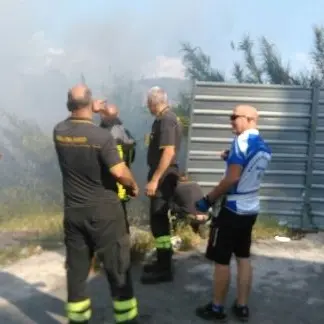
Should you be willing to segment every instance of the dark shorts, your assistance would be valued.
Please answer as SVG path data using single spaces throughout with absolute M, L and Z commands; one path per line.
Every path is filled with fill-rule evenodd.
M 217 218 L 214 219 L 211 228 L 206 253 L 206 258 L 219 264 L 228 265 L 233 254 L 238 258 L 249 258 L 252 238 L 252 230 L 256 220 L 257 216 L 256 214 L 246 215 L 238 215 L 227 209 L 222 206 Z

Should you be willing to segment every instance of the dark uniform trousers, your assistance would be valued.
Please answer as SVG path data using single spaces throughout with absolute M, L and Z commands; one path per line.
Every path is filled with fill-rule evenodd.
M 155 240 L 155 245 L 157 252 L 157 260 L 160 270 L 170 270 L 171 266 L 172 252 L 172 248 L 170 230 L 170 222 L 168 216 L 168 211 L 170 207 L 170 203 L 174 193 L 178 180 L 178 169 L 175 167 L 167 171 L 159 183 L 155 196 L 150 198 L 150 225 L 152 234 Z M 150 180 L 153 174 L 153 170 L 149 172 L 148 181 Z
M 125 200 L 121 200 L 122 207 L 124 212 L 124 216 L 127 230 L 127 233 L 130 234 L 130 227 L 128 217 L 128 213 L 127 202 L 129 201 Z
M 73 208 L 66 208 L 64 212 L 64 227 L 65 241 L 67 253 L 67 284 L 68 296 L 67 313 L 70 323 L 88 323 L 91 316 L 91 302 L 86 293 L 86 282 L 89 272 L 93 255 L 95 253 L 103 265 L 110 286 L 113 303 L 115 319 L 115 323 L 130 323 L 136 319 L 138 313 L 137 306 L 137 301 L 134 297 L 131 277 L 130 272 L 131 263 L 130 258 L 130 239 L 127 228 L 122 204 L 118 201 L 114 202 L 108 202 L 100 206 Z

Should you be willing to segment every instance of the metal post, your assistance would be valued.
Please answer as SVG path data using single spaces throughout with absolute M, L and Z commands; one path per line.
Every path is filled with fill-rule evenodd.
M 315 146 L 317 126 L 318 109 L 319 105 L 320 93 L 320 83 L 313 84 L 312 93 L 312 101 L 310 111 L 310 123 L 309 125 L 308 148 L 306 165 L 305 186 L 301 222 L 301 229 L 306 230 L 313 230 L 317 228 L 313 223 L 311 213 L 311 194 L 313 179 L 313 162 L 315 151 Z

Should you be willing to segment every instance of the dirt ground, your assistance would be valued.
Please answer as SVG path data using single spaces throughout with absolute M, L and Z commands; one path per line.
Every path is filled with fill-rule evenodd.
M 288 243 L 280 243 L 273 240 L 255 243 L 253 247 L 254 280 L 253 289 L 250 301 L 251 313 L 250 323 L 255 324 L 324 324 L 324 234 L 312 234 L 299 241 L 292 241 Z M 66 323 L 64 318 L 65 280 L 63 264 L 64 256 L 63 251 L 56 252 L 46 252 L 2 269 L 0 273 L 0 323 L 13 324 L 31 323 L 44 324 L 55 324 Z M 195 307 L 209 301 L 211 297 L 212 271 L 212 265 L 203 258 L 203 245 L 198 251 L 178 254 L 176 258 L 176 275 L 174 283 L 154 286 L 142 286 L 139 282 L 140 270 L 139 266 L 134 267 L 133 275 L 135 284 L 135 289 L 140 305 L 141 319 L 140 324 L 169 324 L 204 323 L 200 319 L 196 318 L 194 312 Z M 108 286 L 103 276 L 97 276 L 89 280 L 89 290 L 93 301 L 94 313 L 92 324 L 112 323 L 111 303 Z M 232 280 L 228 301 L 229 307 L 235 296 L 235 280 Z M 235 323 L 231 316 L 228 323 Z M 235 265 L 233 261 L 233 275 L 235 275 Z

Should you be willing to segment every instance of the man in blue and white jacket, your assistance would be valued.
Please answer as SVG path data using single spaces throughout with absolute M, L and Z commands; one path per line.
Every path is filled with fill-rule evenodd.
M 250 259 L 250 253 L 252 229 L 260 209 L 259 192 L 261 181 L 271 159 L 271 151 L 259 133 L 257 128 L 258 112 L 254 107 L 246 105 L 238 105 L 230 117 L 233 133 L 236 135 L 229 150 L 224 152 L 222 156 L 226 163 L 226 169 L 225 176 L 215 188 L 207 195 L 196 203 L 197 209 L 203 212 L 208 210 L 214 203 L 218 199 L 225 195 L 223 206 L 214 221 L 210 235 L 206 253 L 207 258 L 215 262 L 214 283 L 214 294 L 212 302 L 202 307 L 197 308 L 196 313 L 201 318 L 213 320 L 224 320 L 227 316 L 224 309 L 224 305 L 230 279 L 230 261 L 233 253 L 236 257 L 237 261 L 238 277 L 237 296 L 232 309 L 237 318 L 243 321 L 247 321 L 249 317 L 248 298 L 251 286 L 252 270 Z

